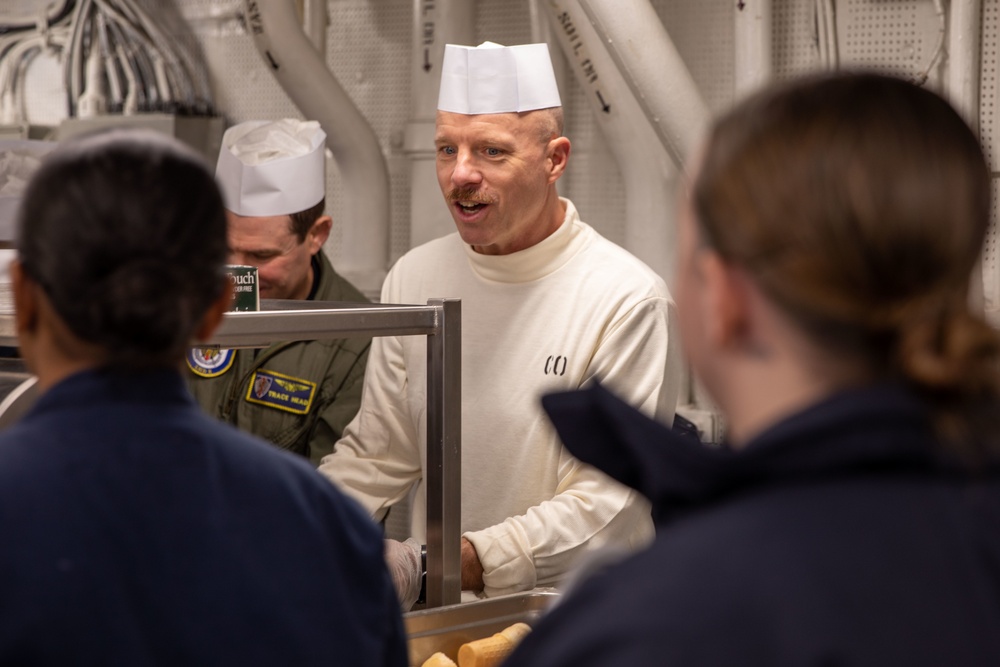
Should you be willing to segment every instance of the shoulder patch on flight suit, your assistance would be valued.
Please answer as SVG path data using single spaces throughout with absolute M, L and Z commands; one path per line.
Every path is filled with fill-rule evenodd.
M 186 358 L 188 366 L 193 373 L 203 378 L 212 378 L 220 376 L 231 368 L 235 355 L 235 351 L 231 349 L 190 348 Z
M 280 410 L 297 414 L 307 414 L 311 407 L 316 391 L 317 385 L 307 380 L 293 377 L 264 369 L 259 369 L 252 374 L 245 401 L 266 406 Z

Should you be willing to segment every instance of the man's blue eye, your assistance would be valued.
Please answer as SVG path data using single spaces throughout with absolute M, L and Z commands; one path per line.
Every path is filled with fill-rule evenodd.
M 487 147 L 486 152 L 489 156 L 498 156 L 502 154 L 504 152 L 499 149 L 495 148 L 488 148 Z
M 449 146 L 442 146 L 438 151 L 446 155 L 451 155 L 455 154 L 455 150 L 453 147 Z

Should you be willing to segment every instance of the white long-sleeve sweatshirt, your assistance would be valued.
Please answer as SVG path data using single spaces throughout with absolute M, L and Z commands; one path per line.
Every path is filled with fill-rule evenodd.
M 503 257 L 477 254 L 454 233 L 411 250 L 394 265 L 383 286 L 382 303 L 421 304 L 434 297 L 462 299 L 462 531 L 475 547 L 484 568 L 485 594 L 500 595 L 556 583 L 585 549 L 612 544 L 636 548 L 653 535 L 648 504 L 634 492 L 574 458 L 562 447 L 539 403 L 545 393 L 576 389 L 595 378 L 640 409 L 668 423 L 673 417 L 680 381 L 680 353 L 674 329 L 672 300 L 662 279 L 640 261 L 581 222 L 573 204 L 563 198 L 567 214 L 558 230 L 535 246 Z M 426 509 L 423 469 L 426 444 L 426 341 L 421 337 L 376 337 L 372 344 L 360 410 L 320 469 L 377 518 L 418 484 L 412 512 L 412 536 L 424 542 Z

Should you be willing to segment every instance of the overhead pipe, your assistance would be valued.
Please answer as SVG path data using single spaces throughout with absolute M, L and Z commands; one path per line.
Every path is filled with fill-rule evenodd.
M 674 272 L 675 227 L 672 223 L 674 207 L 674 180 L 695 147 L 708 120 L 708 112 L 685 65 L 648 0 L 540 0 L 558 44 L 585 93 L 586 98 L 622 174 L 625 191 L 625 237 L 623 245 L 671 284 Z
M 700 141 L 709 120 L 709 112 L 689 71 L 649 0 L 577 0 L 579 4 L 623 78 L 657 135 L 677 166 L 681 168 Z
M 948 55 L 946 79 L 946 91 L 949 98 L 973 129 L 978 133 L 980 96 L 982 0 L 951 0 L 948 21 Z
M 302 21 L 303 29 L 309 40 L 320 54 L 326 54 L 326 33 L 329 22 L 326 0 L 296 0 L 301 6 Z
M 318 121 L 327 135 L 326 143 L 339 167 L 343 189 L 341 207 L 343 214 L 342 254 L 337 265 L 337 270 L 367 295 L 378 295 L 387 270 L 389 251 L 390 203 L 390 183 L 387 166 L 379 141 L 371 127 L 326 65 L 324 56 L 310 42 L 299 21 L 294 0 L 246 0 L 244 4 L 248 26 L 257 48 L 272 73 L 305 118 Z
M 545 0 L 529 0 L 529 12 L 531 43 L 547 43 L 550 47 L 550 56 L 558 89 L 565 96 L 567 89 L 568 81 L 567 60 L 560 49 L 551 48 L 557 43 L 552 27 L 546 13 L 539 5 Z
M 734 47 L 735 61 L 734 84 L 736 97 L 740 98 L 754 91 L 769 82 L 773 76 L 772 36 L 773 32 L 773 0 L 738 0 L 734 17 Z
M 454 224 L 443 201 L 436 176 L 434 135 L 441 67 L 446 43 L 475 45 L 475 2 L 471 0 L 414 0 L 411 69 L 411 119 L 405 128 L 403 148 L 410 160 L 411 177 L 410 197 L 410 243 L 412 247 L 454 231 Z

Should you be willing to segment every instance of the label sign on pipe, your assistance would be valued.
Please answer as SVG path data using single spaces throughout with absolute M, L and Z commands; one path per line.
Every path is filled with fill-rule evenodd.
M 437 13 L 436 0 L 422 0 L 421 7 L 422 31 L 422 41 L 424 62 L 421 68 L 426 72 L 430 72 L 432 65 L 430 57 L 430 51 L 435 42 L 436 36 L 436 25 Z
M 259 35 L 264 32 L 263 23 L 257 1 L 251 1 L 247 3 L 247 21 L 250 27 L 251 31 L 254 35 Z
M 563 36 L 567 43 L 578 68 L 582 74 L 581 83 L 587 86 L 594 97 L 603 113 L 609 114 L 611 110 L 610 100 L 606 99 L 600 88 L 600 81 L 596 68 L 582 39 L 569 13 L 565 10 L 560 11 L 557 3 L 553 2 L 552 5 L 556 12 L 556 18 L 562 30 Z
M 247 21 L 251 31 L 254 36 L 258 37 L 264 34 L 264 24 L 261 16 L 259 7 L 256 1 L 251 0 L 247 2 Z M 270 50 L 265 49 L 264 54 L 272 69 L 278 70 L 280 66 L 272 54 Z

